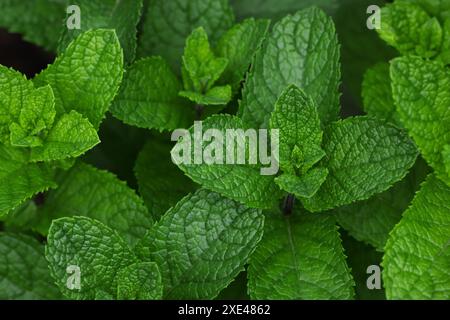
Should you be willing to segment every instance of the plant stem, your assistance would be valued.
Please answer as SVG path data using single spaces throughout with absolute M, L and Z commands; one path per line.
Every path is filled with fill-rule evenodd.
M 196 120 L 200 120 L 203 114 L 204 108 L 205 107 L 199 104 L 196 104 L 194 107 L 196 114 Z
M 283 203 L 283 210 L 282 208 L 283 213 L 285 216 L 289 216 L 292 214 L 295 202 L 295 196 L 292 194 L 288 194 Z

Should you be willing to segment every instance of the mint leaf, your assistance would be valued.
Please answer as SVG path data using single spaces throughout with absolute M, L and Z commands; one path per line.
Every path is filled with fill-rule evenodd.
M 76 4 L 80 7 L 81 17 L 81 29 L 72 29 L 64 28 L 62 36 L 59 43 L 59 51 L 63 52 L 67 45 L 81 33 L 93 29 L 104 28 L 109 29 L 115 29 L 117 36 L 124 51 L 124 57 L 127 64 L 133 62 L 135 56 L 137 44 L 137 25 L 140 19 L 143 4 L 143 0 L 127 1 L 105 0 L 78 0 Z
M 217 194 L 201 189 L 183 199 L 174 207 L 169 210 L 155 226 L 148 233 L 137 248 L 139 255 L 145 259 L 156 262 L 160 269 L 164 286 L 164 299 L 212 299 L 224 288 L 243 270 L 248 258 L 255 248 L 262 236 L 264 218 L 261 211 L 247 208 Z
M 20 234 L 0 232 L 0 299 L 7 300 L 60 299 L 60 293 L 54 284 L 49 272 L 44 255 L 44 246 L 31 237 Z
M 45 86 L 32 91 L 25 98 L 25 102 L 21 110 L 18 118 L 18 122 L 13 122 L 10 126 L 11 136 L 11 145 L 23 147 L 32 147 L 42 145 L 42 141 L 39 135 L 50 129 L 52 127 L 56 113 L 54 105 L 55 105 L 53 92 L 50 86 Z
M 80 156 L 100 142 L 96 130 L 89 121 L 80 114 L 75 111 L 70 111 L 72 112 L 62 115 L 61 117 L 50 130 L 41 147 L 37 147 L 32 149 L 30 160 L 35 162 L 40 161 L 46 161 L 61 160 Z
M 450 83 L 450 74 L 446 68 L 439 62 L 424 61 L 417 57 L 402 57 L 394 60 L 391 65 L 391 74 L 393 93 L 394 99 L 401 122 L 408 131 L 409 135 L 413 138 L 424 158 L 441 179 L 446 180 L 450 183 L 450 179 L 446 173 L 442 152 L 444 146 L 450 143 L 450 115 L 448 107 L 450 100 L 450 94 L 448 90 Z
M 10 147 L 0 144 L 0 217 L 6 214 L 11 210 L 17 207 L 26 200 L 39 192 L 43 192 L 51 188 L 55 188 L 56 184 L 53 180 L 54 172 L 50 167 L 44 164 L 32 163 L 28 163 L 28 155 L 20 149 Z
M 450 259 L 450 218 L 449 214 L 450 188 L 431 174 L 416 196 L 408 210 L 404 213 L 401 221 L 391 233 L 385 248 L 385 254 L 383 260 L 384 271 L 383 276 L 388 299 L 450 299 L 450 275 L 449 271 Z
M 0 65 L 0 142 L 6 144 L 10 144 L 10 124 L 15 121 L 18 121 L 21 111 L 23 105 L 26 105 L 25 100 L 28 95 L 32 94 L 33 90 L 33 83 L 20 73 L 12 69 Z
M 325 168 L 314 168 L 305 174 L 300 176 L 293 175 L 289 174 L 284 174 L 274 179 L 278 186 L 279 185 L 281 189 L 289 193 L 291 193 L 300 198 L 311 198 L 320 188 L 323 183 L 326 179 L 329 171 Z
M 323 147 L 327 155 L 321 163 L 322 167 L 328 168 L 329 173 L 327 178 L 317 193 L 311 199 L 302 199 L 303 204 L 308 211 L 315 212 L 322 211 L 354 202 L 360 200 L 365 200 L 377 193 L 383 192 L 389 188 L 396 182 L 402 180 L 414 163 L 417 156 L 417 151 L 414 145 L 402 130 L 378 120 L 365 117 L 355 117 L 336 122 L 330 125 L 325 132 Z
M 62 55 L 57 58 L 53 64 L 36 76 L 35 84 L 39 86 L 49 84 L 53 88 L 56 100 L 56 110 L 59 115 L 74 110 L 88 118 L 94 127 L 98 128 L 112 100 L 116 94 L 122 79 L 123 69 L 123 53 L 114 30 L 98 29 L 88 31 L 80 35 L 70 44 Z
M 163 290 L 161 276 L 157 264 L 150 262 L 140 262 L 120 270 L 117 276 L 118 287 L 117 296 L 117 300 L 149 300 L 162 299 Z
M 65 1 L 43 0 L 27 0 L 23 1 L 9 0 L 2 0 L 0 3 L 0 27 L 6 28 L 10 33 L 20 33 L 24 39 L 43 47 L 50 51 L 55 51 L 56 49 L 65 13 Z
M 316 152 L 310 153 L 315 149 L 320 149 L 323 134 L 317 108 L 313 100 L 297 87 L 293 85 L 286 88 L 282 93 L 276 103 L 275 108 L 270 119 L 270 129 L 280 129 L 280 166 L 283 170 L 292 171 L 293 166 L 299 167 L 306 171 L 314 164 L 307 160 L 315 157 Z M 291 157 L 294 150 L 301 155 L 301 159 L 297 162 Z
M 270 21 L 265 19 L 257 20 L 249 18 L 234 26 L 223 35 L 220 39 L 215 50 L 218 55 L 227 59 L 228 61 L 227 67 L 221 77 L 218 83 L 225 84 L 231 84 L 233 93 L 236 94 L 240 87 L 246 73 L 256 52 L 262 44 L 267 34 L 270 23 Z
M 182 90 L 182 85 L 175 75 L 170 69 L 169 65 L 161 58 L 157 57 L 150 57 L 136 62 L 127 70 L 120 91 L 111 108 L 112 114 L 119 119 L 128 124 L 143 128 L 163 130 L 171 130 L 182 127 L 188 127 L 193 121 L 195 116 L 193 110 L 188 103 L 178 96 L 178 92 Z
M 261 49 L 256 55 L 249 75 L 244 87 L 239 112 L 243 120 L 254 127 L 267 127 L 273 107 L 281 92 L 290 84 L 294 84 L 305 91 L 315 102 L 318 107 L 320 117 L 323 124 L 336 120 L 339 112 L 339 94 L 338 89 L 340 81 L 339 47 L 332 18 L 326 16 L 320 9 L 310 8 L 298 12 L 294 15 L 286 17 L 274 26 L 272 31 Z
M 391 188 L 384 192 L 374 195 L 370 199 L 334 209 L 332 213 L 336 214 L 338 223 L 356 239 L 362 241 L 371 245 L 379 251 L 383 251 L 390 232 L 400 220 L 402 214 L 409 206 L 415 194 L 419 189 L 420 185 L 425 179 L 429 171 L 425 161 L 419 158 L 409 174 L 401 181 L 397 183 Z
M 248 270 L 248 289 L 252 299 L 352 299 L 354 295 L 354 283 L 345 259 L 341 242 L 334 218 L 328 215 L 316 215 L 295 211 L 292 216 L 284 216 L 278 211 L 267 213 L 263 238 L 251 258 Z
M 394 47 L 403 55 L 414 54 L 419 55 L 425 58 L 430 58 L 434 57 L 438 54 L 441 47 L 443 31 L 441 26 L 436 18 L 431 18 L 420 6 L 408 1 L 396 0 L 393 4 L 388 4 L 382 8 L 381 15 L 381 28 L 377 29 L 379 36 L 390 45 Z
M 205 93 L 209 91 L 224 71 L 228 63 L 227 58 L 216 57 L 209 45 L 208 37 L 205 31 L 202 27 L 199 27 L 190 34 L 186 41 L 182 63 L 183 72 L 182 72 L 184 87 L 187 90 L 199 93 Z
M 182 163 L 177 165 L 189 177 L 195 182 L 210 190 L 237 201 L 248 206 L 258 208 L 270 208 L 278 203 L 283 194 L 274 181 L 274 177 L 267 175 L 261 175 L 260 166 L 248 164 L 248 158 L 244 159 L 246 164 L 227 164 L 225 158 L 222 164 L 209 164 L 202 162 L 202 164 L 195 164 L 195 148 L 194 143 L 198 144 L 197 148 L 204 151 L 210 143 L 199 141 L 195 136 L 194 127 L 190 127 L 189 134 L 176 144 L 172 151 L 172 155 L 179 155 L 183 149 L 188 149 L 189 155 L 191 160 L 190 164 Z M 227 142 L 226 129 L 242 129 L 242 136 L 236 138 L 230 137 L 235 142 L 234 146 L 235 150 L 227 150 L 228 154 L 235 154 L 239 151 L 240 147 L 238 143 L 241 138 L 244 138 L 244 134 L 248 127 L 243 123 L 241 119 L 233 116 L 223 114 L 221 115 L 213 115 L 201 123 L 204 133 L 209 129 L 218 129 L 224 134 L 223 145 L 218 149 L 222 149 L 222 154 L 225 155 L 225 147 L 232 142 Z M 243 144 L 241 151 L 245 151 L 249 148 L 247 142 L 244 148 Z M 236 155 L 233 163 L 237 163 L 238 158 Z M 211 140 L 215 141 L 215 137 Z
M 171 207 L 189 193 L 195 190 L 196 186 L 189 178 L 185 176 L 181 170 L 172 162 L 170 153 L 172 146 L 164 143 L 152 140 L 147 143 L 138 155 L 134 169 L 139 188 L 139 192 L 153 217 L 157 220 Z
M 337 0 L 304 0 L 300 1 L 296 0 L 244 0 L 246 1 L 238 0 L 230 0 L 231 4 L 235 10 L 237 17 L 240 19 L 246 18 L 251 16 L 258 17 L 277 19 L 296 11 L 302 9 L 312 6 L 317 6 L 329 13 L 334 13 L 341 3 Z
M 53 221 L 49 231 L 45 253 L 52 276 L 63 295 L 70 299 L 94 299 L 100 295 L 104 298 L 109 295 L 115 297 L 118 282 L 116 276 L 120 270 L 137 262 L 136 258 L 118 233 L 98 221 L 85 217 L 72 217 L 58 219 Z M 80 270 L 80 288 L 69 289 L 67 285 L 71 274 L 67 272 L 67 268 L 72 266 Z
M 85 216 L 97 220 L 114 229 L 126 240 L 132 245 L 140 239 L 153 224 L 153 220 L 140 198 L 136 195 L 134 191 L 112 174 L 106 171 L 99 170 L 89 165 L 83 163 L 79 163 L 70 170 L 59 175 L 57 179 L 59 188 L 49 193 L 46 198 L 45 204 L 38 214 L 38 220 L 35 224 L 35 228 L 46 236 L 52 220 L 62 217 L 77 216 Z
M 225 105 L 231 100 L 232 96 L 232 91 L 230 85 L 225 85 L 227 86 L 222 86 L 214 87 L 204 94 L 199 93 L 190 91 L 180 91 L 179 95 L 188 99 L 191 101 L 203 106 L 210 105 Z
M 176 1 L 156 0 L 151 0 L 144 12 L 143 21 L 141 25 L 141 33 L 138 42 L 138 56 L 142 57 L 150 55 L 159 55 L 165 58 L 169 63 L 173 70 L 178 70 L 181 63 L 180 58 L 182 55 L 186 39 L 192 31 L 200 26 L 204 28 L 214 45 L 221 36 L 231 27 L 234 22 L 234 16 L 227 0 L 180 0 Z
M 345 233 L 341 232 L 341 236 L 345 253 L 347 256 L 347 263 L 352 272 L 352 275 L 355 281 L 355 291 L 357 300 L 386 300 L 385 291 L 383 287 L 379 289 L 369 289 L 367 283 L 371 275 L 368 271 L 369 266 L 380 266 L 382 258 L 382 253 L 378 252 L 372 247 L 356 240 Z
M 390 66 L 386 63 L 379 63 L 366 71 L 362 85 L 362 93 L 364 109 L 368 115 L 375 117 L 381 120 L 385 120 L 401 127 L 402 126 L 395 109 L 395 105 L 393 100 L 390 76 Z

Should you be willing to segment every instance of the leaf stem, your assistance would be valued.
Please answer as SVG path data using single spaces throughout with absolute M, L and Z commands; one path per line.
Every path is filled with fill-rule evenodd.
M 196 120 L 200 120 L 203 114 L 204 110 L 204 106 L 199 104 L 196 104 L 194 107 L 196 114 Z
M 286 216 L 290 216 L 292 213 L 294 207 L 295 201 L 295 196 L 292 194 L 288 194 L 283 203 L 283 208 L 282 210 L 284 215 Z

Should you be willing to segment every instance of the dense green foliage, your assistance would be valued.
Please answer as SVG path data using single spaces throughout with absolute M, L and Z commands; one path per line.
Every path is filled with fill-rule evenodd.
M 0 299 L 214 299 L 218 297 L 268 299 L 450 299 L 450 5 L 438 0 L 391 1 L 345 0 L 141 0 L 137 1 L 79 0 L 81 29 L 67 29 L 66 20 L 74 18 L 66 0 L 0 0 L 0 27 L 22 34 L 24 39 L 55 53 L 56 59 L 33 78 L 0 63 Z M 263 174 L 266 163 L 252 163 L 251 132 L 268 132 L 269 153 L 280 167 L 274 174 Z M 367 7 L 371 4 L 381 5 L 381 26 L 376 31 L 366 28 Z M 366 283 L 370 267 L 382 266 L 382 288 L 369 288 Z M 213 134 L 196 145 L 199 123 L 204 133 L 214 129 L 228 134 L 220 138 Z M 227 132 L 247 132 L 240 147 Z M 187 144 L 190 149 L 182 154 L 195 160 L 181 163 L 174 160 Z M 242 162 L 222 163 L 216 157 L 237 158 L 242 153 Z M 204 156 L 197 162 L 198 149 Z

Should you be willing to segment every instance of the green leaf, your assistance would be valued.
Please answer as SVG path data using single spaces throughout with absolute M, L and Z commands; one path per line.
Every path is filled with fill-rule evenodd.
M 404 57 L 395 59 L 391 65 L 391 75 L 394 101 L 401 121 L 403 125 L 408 131 L 409 135 L 413 138 L 424 158 L 441 179 L 450 181 L 446 173 L 442 152 L 445 145 L 450 144 L 450 115 L 448 106 L 450 102 L 450 93 L 448 89 L 450 85 L 450 72 L 441 63 L 428 61 L 424 61 L 417 57 Z
M 33 90 L 33 83 L 27 80 L 25 76 L 14 70 L 0 65 L 0 142 L 6 144 L 10 144 L 10 124 L 15 121 L 18 121 L 22 107 L 26 104 L 25 100 L 28 95 L 32 94 Z
M 314 158 L 315 153 L 309 153 L 314 149 L 320 149 L 323 134 L 317 108 L 313 100 L 295 85 L 291 85 L 284 90 L 277 101 L 273 112 L 270 119 L 270 128 L 279 130 L 280 167 L 284 170 L 291 171 L 293 166 L 303 168 L 305 173 L 313 164 L 303 160 Z M 291 156 L 295 148 L 297 153 L 301 154 L 300 163 L 295 163 Z
M 301 9 L 303 9 L 312 6 L 316 6 L 321 8 L 330 14 L 336 11 L 336 10 L 342 1 L 334 0 L 275 0 L 230 0 L 231 4 L 235 10 L 236 14 L 239 19 L 250 17 L 260 17 L 273 19 L 277 19 Z
M 30 160 L 34 162 L 41 161 L 46 161 L 63 160 L 68 158 L 77 157 L 83 154 L 92 148 L 100 142 L 96 130 L 89 121 L 80 114 L 75 111 L 70 111 L 72 112 L 63 115 L 58 119 L 43 142 L 42 146 L 33 148 L 31 152 L 31 156 Z
M 354 295 L 354 283 L 345 259 L 339 233 L 333 217 L 328 215 L 314 215 L 296 210 L 291 216 L 284 216 L 278 211 L 267 213 L 264 235 L 256 251 L 251 257 L 248 272 L 248 289 L 252 299 L 262 299 L 266 300 L 277 299 L 352 299 Z
M 434 175 L 430 175 L 416 196 L 408 210 L 404 213 L 401 221 L 391 233 L 385 248 L 383 263 L 384 270 L 383 277 L 388 299 L 439 299 L 446 300 L 450 299 L 450 214 L 450 188 L 439 180 Z
M 423 8 L 432 16 L 438 16 L 441 20 L 445 20 L 446 18 L 450 17 L 450 3 L 446 0 L 414 0 L 414 2 L 418 4 Z
M 112 106 L 111 111 L 113 115 L 127 124 L 143 128 L 165 130 L 171 130 L 182 127 L 187 127 L 191 124 L 195 117 L 193 109 L 186 101 L 178 96 L 178 92 L 183 88 L 180 82 L 170 69 L 169 65 L 161 57 L 150 57 L 135 62 L 127 71 L 124 78 L 121 89 Z
M 450 183 L 450 145 L 446 145 L 444 146 L 443 155 L 444 163 L 446 170 L 447 175 L 449 180 L 447 180 L 448 184 Z
M 69 299 L 88 300 L 95 299 L 98 293 L 105 299 L 105 294 L 115 297 L 118 283 L 116 276 L 120 270 L 137 262 L 137 259 L 117 232 L 111 229 L 100 222 L 86 217 L 72 217 L 58 219 L 53 221 L 49 231 L 45 253 L 52 276 L 63 295 Z M 77 275 L 68 272 L 70 267 L 79 268 L 80 284 L 80 289 L 74 288 L 69 290 L 70 277 Z
M 221 76 L 228 64 L 228 59 L 215 56 L 210 46 L 206 32 L 203 27 L 199 27 L 192 32 L 187 39 L 182 62 L 183 73 L 182 73 L 184 86 L 185 90 L 191 91 L 203 94 L 209 91 L 213 85 Z
M 305 208 L 312 212 L 322 211 L 351 203 L 360 200 L 365 200 L 376 194 L 387 190 L 395 183 L 403 179 L 415 162 L 417 155 L 416 147 L 402 130 L 378 120 L 365 117 L 356 117 L 346 119 L 332 124 L 328 127 L 325 133 L 323 146 L 327 156 L 321 163 L 322 167 L 328 168 L 329 172 L 327 179 L 316 194 L 311 199 L 302 199 Z
M 11 145 L 25 147 L 30 147 L 42 145 L 42 140 L 38 135 L 46 134 L 53 124 L 56 113 L 55 108 L 54 95 L 51 87 L 49 85 L 36 89 L 31 92 L 24 98 L 25 102 L 20 111 L 18 122 L 12 123 L 10 127 L 11 135 Z M 28 145 L 27 140 L 31 141 L 38 140 L 37 144 L 29 143 Z M 24 135 L 21 140 L 21 131 Z
M 10 210 L 14 209 L 37 193 L 46 191 L 51 188 L 56 188 L 56 184 L 53 180 L 54 172 L 50 167 L 44 164 L 32 163 L 28 163 L 28 155 L 20 149 L 10 147 L 0 144 L 0 216 L 7 214 Z
M 286 192 L 291 193 L 300 198 L 311 198 L 320 188 L 326 179 L 329 171 L 325 168 L 314 168 L 305 174 L 300 176 L 290 175 L 292 174 L 283 174 L 275 179 L 275 181 L 280 188 Z
M 203 141 L 202 137 L 198 137 L 194 130 L 195 126 L 190 129 L 188 133 L 183 139 L 177 143 L 172 151 L 172 155 L 178 156 L 185 149 L 191 163 L 183 162 L 178 164 L 179 168 L 189 177 L 195 182 L 210 190 L 237 201 L 251 207 L 260 208 L 270 208 L 278 203 L 283 194 L 274 181 L 274 176 L 264 175 L 261 174 L 261 166 L 249 164 L 249 158 L 242 159 L 245 164 L 238 164 L 239 158 L 236 154 L 245 152 L 246 157 L 250 153 L 257 155 L 256 150 L 249 150 L 249 145 L 243 141 L 249 139 L 244 139 L 248 128 L 244 124 L 241 119 L 233 116 L 223 114 L 211 116 L 201 123 L 204 133 L 209 129 L 215 129 L 220 130 L 224 137 L 222 141 L 213 137 L 211 143 Z M 214 146 L 214 143 L 219 143 L 217 157 L 222 149 L 222 162 L 208 164 L 203 157 L 208 146 Z M 241 129 L 240 132 L 235 131 L 236 135 L 230 136 L 227 140 L 226 133 L 227 129 L 236 130 Z M 229 155 L 234 154 L 234 161 L 227 161 L 225 155 Z M 196 152 L 197 156 L 202 155 L 201 164 L 196 164 Z M 225 150 L 227 145 L 231 145 L 234 142 L 234 149 Z M 196 150 L 201 150 L 198 154 Z M 273 157 L 271 161 L 276 161 Z
M 57 179 L 59 188 L 49 193 L 46 198 L 45 204 L 38 214 L 38 220 L 35 224 L 35 228 L 45 236 L 52 220 L 62 217 L 79 216 L 85 216 L 99 221 L 118 232 L 131 246 L 145 235 L 146 231 L 153 225 L 153 219 L 141 200 L 134 191 L 112 174 L 106 171 L 99 170 L 87 164 L 79 163 L 67 172 L 61 173 Z
M 139 262 L 120 270 L 117 276 L 118 287 L 117 292 L 117 300 L 151 300 L 162 299 L 163 289 L 161 276 L 157 264 L 150 262 Z
M 367 285 L 368 281 L 372 283 L 371 279 L 368 278 L 375 273 L 368 272 L 368 266 L 380 266 L 382 258 L 382 253 L 378 252 L 372 247 L 356 240 L 344 233 L 341 233 L 341 236 L 345 253 L 347 256 L 347 262 L 352 272 L 352 275 L 355 281 L 355 291 L 357 300 L 386 300 L 385 291 L 383 287 L 379 289 L 369 289 Z
M 420 6 L 408 1 L 398 0 L 391 4 L 387 4 L 381 11 L 381 28 L 377 29 L 380 37 L 390 45 L 394 47 L 403 55 L 414 54 L 419 55 L 425 58 L 431 58 L 437 55 L 441 47 L 443 32 L 438 20 L 429 16 Z
M 157 220 L 171 207 L 172 207 L 183 197 L 195 190 L 196 186 L 171 160 L 170 152 L 172 147 L 171 145 L 152 140 L 147 143 L 141 151 L 138 156 L 134 170 L 138 182 L 139 192 L 153 217 Z
M 160 269 L 164 286 L 164 299 L 212 299 L 235 278 L 243 269 L 249 257 L 262 237 L 264 218 L 259 210 L 247 208 L 217 194 L 202 189 L 186 197 L 166 213 L 158 223 L 151 229 L 137 249 L 140 256 L 147 260 L 156 262 Z
M 56 100 L 56 110 L 59 115 L 74 110 L 88 118 L 95 128 L 98 128 L 103 118 L 119 88 L 123 73 L 123 53 L 114 30 L 98 29 L 83 33 L 71 42 L 63 54 L 57 58 L 53 64 L 36 76 L 35 84 L 39 86 L 49 84 L 53 88 Z
M 266 36 L 270 24 L 270 20 L 263 19 L 257 20 L 250 18 L 234 26 L 223 35 L 220 39 L 215 50 L 218 55 L 227 59 L 228 63 L 227 67 L 221 77 L 218 83 L 225 84 L 230 84 L 232 87 L 233 94 L 237 94 L 246 73 L 256 52 L 261 46 Z
M 46 300 L 59 299 L 61 296 L 50 275 L 44 255 L 44 246 L 32 237 L 13 233 L 6 233 L 0 232 L 0 299 L 5 300 Z
M 267 127 L 273 107 L 280 94 L 289 84 L 294 84 L 306 92 L 316 103 L 323 124 L 336 120 L 339 113 L 339 90 L 340 79 L 339 48 L 333 20 L 316 7 L 297 12 L 295 15 L 286 17 L 274 26 L 271 33 L 261 49 L 256 55 L 249 75 L 244 87 L 242 100 L 240 106 L 239 112 L 243 120 L 254 127 Z
M 3 221 L 5 230 L 14 231 L 22 231 L 32 229 L 33 223 L 37 213 L 37 207 L 36 203 L 32 200 L 28 200 L 18 207 L 10 212 L 7 216 L 0 217 L 0 221 Z
M 180 91 L 179 95 L 188 99 L 193 102 L 197 103 L 197 104 L 202 106 L 213 105 L 225 105 L 231 100 L 232 96 L 232 91 L 230 85 L 225 85 L 227 86 L 222 86 L 214 87 L 204 94 L 199 93 L 191 91 Z
M 234 16 L 231 8 L 227 0 L 179 0 L 175 1 L 159 0 L 153 0 L 148 2 L 148 6 L 144 12 L 143 20 L 140 27 L 141 33 L 138 42 L 138 56 L 143 57 L 151 55 L 159 55 L 165 58 L 169 63 L 173 70 L 179 70 L 181 63 L 181 58 L 186 39 L 196 27 L 203 27 L 208 35 L 213 45 L 215 45 L 217 41 L 234 23 Z
M 72 29 L 64 28 L 62 36 L 59 43 L 59 51 L 63 52 L 67 45 L 81 33 L 93 29 L 103 28 L 110 29 L 115 29 L 122 48 L 124 51 L 124 57 L 127 64 L 133 62 L 136 53 L 137 41 L 137 25 L 140 19 L 143 4 L 143 0 L 126 1 L 106 0 L 78 0 L 76 5 L 80 7 L 81 17 L 80 29 Z
M 367 70 L 364 76 L 362 87 L 363 106 L 368 115 L 375 117 L 381 120 L 385 120 L 401 127 L 402 126 L 395 109 L 395 105 L 393 100 L 390 76 L 390 68 L 389 64 L 383 62 L 376 65 Z
M 24 39 L 28 41 L 43 47 L 50 51 L 55 51 L 57 46 L 58 41 L 65 14 L 65 1 L 59 0 L 32 0 L 19 1 L 13 0 L 2 0 L 0 3 L 0 27 L 6 28 L 10 33 L 20 33 Z
M 429 171 L 425 161 L 419 158 L 410 173 L 401 181 L 397 183 L 391 188 L 384 192 L 374 195 L 370 199 L 334 209 L 332 213 L 336 214 L 338 223 L 352 235 L 356 239 L 362 241 L 371 245 L 379 251 L 383 251 L 390 232 L 400 220 L 403 212 L 407 209 L 420 185 L 425 179 Z

